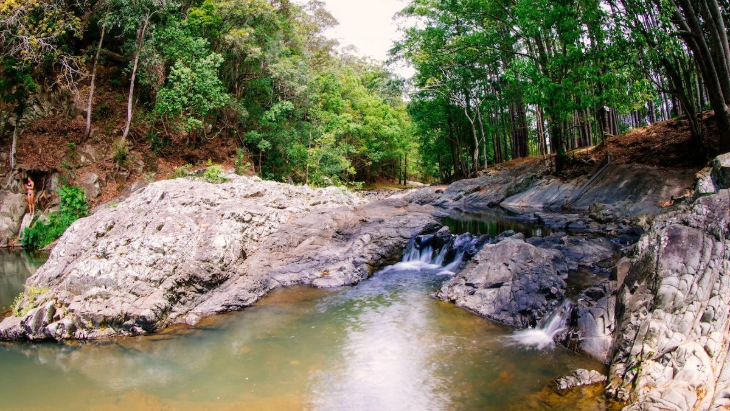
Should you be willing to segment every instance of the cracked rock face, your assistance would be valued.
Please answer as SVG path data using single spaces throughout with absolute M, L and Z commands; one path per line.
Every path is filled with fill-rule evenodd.
M 474 312 L 484 317 L 510 326 L 525 327 L 533 325 L 559 305 L 564 298 L 566 289 L 567 267 L 560 251 L 539 248 L 525 242 L 522 236 L 518 234 L 497 243 L 485 245 L 459 274 L 443 285 L 437 296 L 443 300 L 453 302 L 458 306 Z
M 614 335 L 616 320 L 615 314 L 616 308 L 616 281 L 605 280 L 582 291 L 578 297 L 572 309 L 569 327 L 565 342 L 567 346 L 592 357 L 604 363 L 609 363 L 613 355 Z
M 618 297 L 618 325 L 616 339 L 616 351 L 611 365 L 608 391 L 619 399 L 632 402 L 628 410 L 707 410 L 730 406 L 730 364 L 727 357 L 730 334 L 730 190 L 720 190 L 717 194 L 701 198 L 694 203 L 688 212 L 670 214 L 657 219 L 650 230 L 638 243 L 638 250 Z
M 26 283 L 40 291 L 40 295 L 26 295 L 23 304 L 27 312 L 23 317 L 8 317 L 0 325 L 0 340 L 84 339 L 155 332 L 175 322 L 194 324 L 202 317 L 251 305 L 274 287 L 301 283 L 328 286 L 357 283 L 401 251 L 411 236 L 436 224 L 426 208 L 396 201 L 376 203 L 354 211 L 364 200 L 340 188 L 311 189 L 229 175 L 230 181 L 218 185 L 191 179 L 168 180 L 154 183 L 120 203 L 97 210 L 93 215 L 75 222 L 64 235 L 46 262 Z

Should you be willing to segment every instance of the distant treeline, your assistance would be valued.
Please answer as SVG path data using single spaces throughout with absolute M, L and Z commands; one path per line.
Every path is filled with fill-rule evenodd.
M 691 128 L 694 150 L 686 155 L 704 155 L 706 143 L 697 113 L 706 108 L 714 109 L 721 135 L 720 151 L 730 151 L 730 51 L 727 28 L 730 17 L 730 2 L 711 0 L 412 0 L 400 14 L 412 24 L 393 51 L 396 56 L 412 63 L 417 69 L 415 84 L 419 91 L 413 95 L 409 110 L 418 129 L 424 164 L 432 164 L 432 173 L 466 175 L 487 163 L 499 162 L 532 154 L 556 154 L 558 168 L 563 164 L 569 150 L 596 144 L 608 136 L 622 133 L 631 128 L 678 116 L 686 116 Z

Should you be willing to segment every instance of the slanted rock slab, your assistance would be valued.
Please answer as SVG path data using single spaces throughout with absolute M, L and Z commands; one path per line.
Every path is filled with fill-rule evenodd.
M 443 285 L 437 296 L 442 300 L 454 302 L 457 306 L 465 308 L 493 321 L 516 327 L 525 327 L 533 325 L 556 308 L 565 298 L 567 269 L 563 256 L 559 251 L 539 248 L 525 242 L 523 236 L 519 234 L 496 243 L 485 245 L 459 274 Z

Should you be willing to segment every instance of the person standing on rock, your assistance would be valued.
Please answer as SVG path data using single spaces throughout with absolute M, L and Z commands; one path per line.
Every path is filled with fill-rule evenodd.
M 26 190 L 26 194 L 28 205 L 29 212 L 31 216 L 33 216 L 35 211 L 34 206 L 34 184 L 33 180 L 29 177 L 27 177 L 27 183 L 25 184 Z

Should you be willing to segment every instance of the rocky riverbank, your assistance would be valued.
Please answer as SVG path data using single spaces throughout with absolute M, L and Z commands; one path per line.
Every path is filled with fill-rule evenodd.
M 45 264 L 26 282 L 36 293 L 26 293 L 20 310 L 23 316 L 6 318 L 0 325 L 0 340 L 87 339 L 155 332 L 175 322 L 194 324 L 202 317 L 251 305 L 272 289 L 282 285 L 305 284 L 326 287 L 355 284 L 380 267 L 396 260 L 412 236 L 439 225 L 431 215 L 432 209 L 396 200 L 377 202 L 361 207 L 366 202 L 357 195 L 338 188 L 312 189 L 229 175 L 229 181 L 217 185 L 193 178 L 169 180 L 153 183 L 123 201 L 100 208 L 91 216 L 78 221 L 65 233 Z
M 532 162 L 440 188 L 428 188 L 369 203 L 356 195 L 336 188 L 311 189 L 234 176 L 227 183 L 213 184 L 191 178 L 156 182 L 74 224 L 55 248 L 47 264 L 27 281 L 35 292 L 25 294 L 20 315 L 0 322 L 0 340 L 85 339 L 156 332 L 174 323 L 196 324 L 203 317 L 248 306 L 276 287 L 300 284 L 328 287 L 357 284 L 378 269 L 397 260 L 413 235 L 439 232 L 434 239 L 447 235 L 437 219 L 447 210 L 481 211 L 502 204 L 515 210 L 514 220 L 539 222 L 554 229 L 550 236 L 529 238 L 510 232 L 486 240 L 436 296 L 495 321 L 518 327 L 535 326 L 569 297 L 569 274 L 581 269 L 613 273 L 598 276 L 574 297 L 566 328 L 557 338 L 566 345 L 611 365 L 607 392 L 636 409 L 704 410 L 724 406 L 730 394 L 730 366 L 726 362 L 730 336 L 729 263 L 730 160 L 726 154 L 696 177 L 692 172 L 636 166 L 613 166 L 573 180 L 560 180 L 548 174 L 542 165 Z
M 555 217 L 553 226 L 568 228 L 588 218 L 591 222 L 581 225 L 582 232 L 617 231 L 610 225 L 631 220 L 641 223 L 646 230 L 636 245 L 626 250 L 628 255 L 615 264 L 613 277 L 583 289 L 573 305 L 566 330 L 558 337 L 564 344 L 610 364 L 609 382 L 605 392 L 628 405 L 627 410 L 700 410 L 723 409 L 730 406 L 730 358 L 727 351 L 730 338 L 730 180 L 730 153 L 713 160 L 713 166 L 698 173 L 693 194 L 688 193 L 687 172 L 671 175 L 663 185 L 657 180 L 658 172 L 636 173 L 627 185 L 624 172 L 597 179 L 593 188 L 574 183 L 539 180 L 523 192 L 504 199 L 503 205 L 519 205 L 518 210 L 529 214 L 524 219 L 543 219 L 543 211 L 526 211 L 527 206 L 550 210 L 557 204 L 569 204 L 579 211 L 602 210 L 575 218 L 564 215 Z M 534 325 L 538 319 L 559 305 L 565 299 L 564 268 L 568 253 L 551 251 L 549 237 L 529 244 L 517 235 L 500 242 L 485 246 L 464 270 L 443 286 L 438 296 L 485 317 L 512 326 Z M 476 200 L 502 197 L 514 183 L 504 179 L 497 190 L 461 183 L 463 198 L 451 188 L 444 192 L 450 203 L 468 209 Z M 570 200 L 569 188 L 583 190 L 594 204 Z M 410 198 L 426 204 L 431 193 L 417 193 Z M 591 252 L 590 242 L 577 250 Z M 663 213 L 661 207 L 677 202 Z

